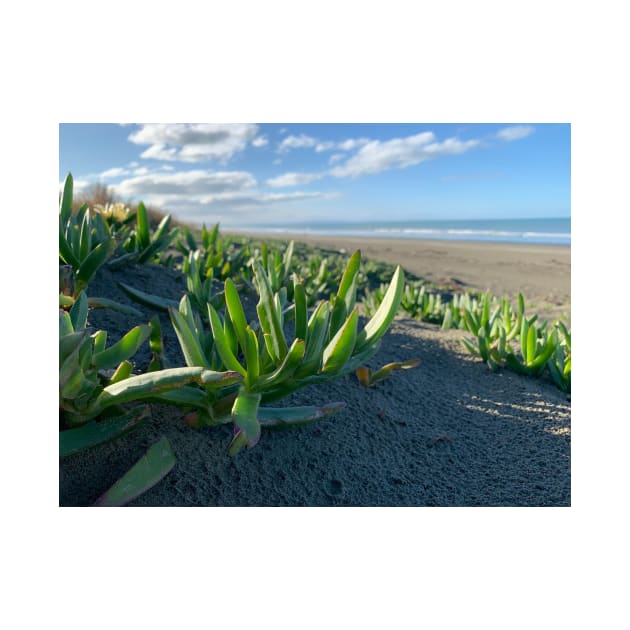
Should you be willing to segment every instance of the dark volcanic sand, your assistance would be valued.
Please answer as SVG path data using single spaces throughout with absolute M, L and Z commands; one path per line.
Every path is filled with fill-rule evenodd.
M 174 469 L 159 483 L 129 505 L 138 506 L 570 506 L 570 402 L 551 382 L 519 376 L 508 371 L 490 372 L 484 364 L 465 353 L 459 340 L 463 334 L 404 318 L 396 320 L 369 366 L 378 367 L 393 360 L 421 359 L 419 367 L 395 374 L 372 388 L 364 388 L 352 375 L 330 384 L 307 388 L 275 405 L 305 405 L 344 400 L 346 409 L 320 422 L 299 429 L 265 430 L 258 445 L 230 459 L 225 453 L 231 438 L 231 425 L 194 431 L 183 424 L 179 408 L 152 404 L 149 422 L 122 438 L 60 462 L 60 506 L 88 506 L 106 490 L 161 436 L 167 436 L 178 459 Z M 118 280 L 146 291 L 178 299 L 186 287 L 179 273 L 144 264 L 117 271 L 101 270 L 90 287 L 90 294 L 132 304 L 144 313 L 146 322 L 156 312 L 131 302 L 115 285 Z M 110 344 L 140 321 L 105 309 L 90 311 L 90 325 L 108 330 Z M 166 312 L 160 315 L 171 366 L 184 365 Z M 144 371 L 150 356 L 145 348 L 135 358 L 138 371 Z

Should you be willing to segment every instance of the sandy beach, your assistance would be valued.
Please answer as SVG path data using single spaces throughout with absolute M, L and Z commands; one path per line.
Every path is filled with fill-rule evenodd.
M 523 377 L 508 370 L 489 371 L 486 365 L 466 352 L 460 340 L 464 333 L 398 316 L 369 366 L 375 369 L 391 361 L 420 360 L 419 367 L 398 373 L 368 389 L 351 375 L 325 385 L 308 387 L 279 402 L 283 405 L 306 405 L 342 401 L 348 404 L 342 411 L 313 425 L 285 430 L 264 430 L 259 445 L 232 458 L 226 455 L 232 428 L 225 426 L 194 430 L 184 425 L 181 408 L 151 404 L 149 420 L 138 429 L 110 443 L 60 461 L 60 506 L 89 506 L 162 436 L 168 437 L 178 462 L 166 478 L 129 505 L 138 506 L 570 506 L 570 400 L 548 380 Z M 406 269 L 435 282 L 462 282 L 462 288 L 490 289 L 493 293 L 514 295 L 519 291 L 549 314 L 570 309 L 570 248 L 557 247 L 312 237 L 295 239 L 335 249 L 361 249 L 364 257 L 403 264 Z M 90 288 L 92 294 L 136 306 L 147 320 L 157 312 L 132 302 L 117 286 L 117 281 L 178 300 L 185 289 L 185 280 L 178 272 L 151 265 L 133 265 L 118 271 L 100 269 Z M 107 329 L 112 342 L 139 322 L 131 316 L 105 309 L 91 311 L 89 322 L 96 329 Z M 172 366 L 184 363 L 167 315 L 160 312 L 166 350 Z M 137 371 L 144 371 L 149 360 L 148 350 L 141 350 L 134 359 Z
M 553 319 L 564 315 L 570 319 L 571 277 L 570 273 L 571 249 L 567 246 L 412 239 L 353 238 L 310 235 L 296 232 L 292 234 L 282 234 L 282 239 L 293 240 L 324 248 L 351 252 L 360 249 L 364 257 L 393 264 L 402 264 L 407 271 L 438 284 L 455 285 L 463 289 L 489 290 L 497 296 L 507 295 L 514 296 L 521 291 L 534 312 L 547 319 Z M 270 234 L 247 234 L 262 240 L 268 239 Z

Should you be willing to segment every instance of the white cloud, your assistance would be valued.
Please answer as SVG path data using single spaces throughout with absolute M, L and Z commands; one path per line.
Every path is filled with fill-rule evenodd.
M 200 211 L 205 207 L 209 206 L 249 208 L 262 206 L 272 203 L 327 198 L 331 197 L 329 193 L 314 192 L 266 193 L 255 190 L 253 191 L 223 192 L 192 197 L 187 195 L 174 195 L 169 198 L 169 209 L 173 207 L 184 208 Z
M 346 157 L 344 154 L 340 153 L 336 153 L 336 154 L 331 155 L 328 161 L 328 163 L 332 165 L 333 164 L 345 158 Z
M 122 181 L 114 187 L 116 195 L 126 198 L 138 198 L 150 195 L 159 195 L 166 199 L 171 195 L 179 196 L 184 195 L 194 199 L 203 195 L 239 191 L 255 187 L 257 180 L 248 172 L 228 171 L 218 172 L 199 170 L 188 171 L 171 173 L 155 173 L 133 177 Z
M 315 147 L 315 151 L 319 153 L 320 152 L 331 150 L 335 148 L 335 143 L 331 141 L 325 141 L 327 142 L 322 142 L 318 143 Z
M 440 142 L 435 142 L 435 135 L 431 132 L 425 132 L 404 138 L 397 138 L 386 141 L 371 141 L 363 145 L 360 150 L 343 164 L 330 170 L 331 175 L 337 177 L 344 177 L 378 173 L 395 168 L 399 169 L 409 167 L 430 159 L 446 155 L 454 155 L 463 153 L 480 145 L 480 140 L 461 141 L 455 138 L 451 138 Z
M 142 153 L 141 157 L 145 159 L 151 159 L 175 161 L 178 161 L 178 150 L 174 147 L 168 147 L 162 144 L 156 144 L 151 146 Z
M 254 222 L 274 219 L 276 204 L 286 208 L 291 207 L 296 212 L 300 205 L 294 207 L 290 204 L 317 199 L 333 199 L 337 194 L 317 191 L 267 192 L 260 190 L 255 179 L 250 173 L 241 171 L 218 171 L 194 170 L 185 172 L 166 173 L 154 172 L 147 175 L 131 177 L 111 187 L 116 198 L 127 200 L 143 200 L 146 204 L 173 214 L 182 220 L 194 220 L 198 217 L 205 219 L 210 212 L 217 219 L 240 222 L 247 220 Z
M 298 173 L 290 172 L 267 180 L 266 184 L 272 187 L 287 187 L 303 185 L 316 181 L 322 178 L 324 174 L 312 173 Z
M 318 143 L 317 139 L 303 134 L 298 136 L 292 135 L 288 136 L 279 144 L 278 149 L 279 152 L 286 152 L 291 149 L 302 148 L 308 148 L 316 146 Z
M 351 151 L 370 142 L 370 140 L 366 138 L 359 138 L 357 139 L 349 139 L 339 142 L 328 141 L 320 142 L 316 145 L 315 150 L 317 152 L 321 152 L 330 150 L 347 151 Z
M 259 130 L 255 124 L 143 124 L 141 128 L 130 135 L 128 139 L 135 144 L 150 146 L 140 156 L 146 159 L 150 158 L 169 161 L 179 161 L 191 163 L 213 160 L 217 160 L 223 163 L 246 148 L 248 142 L 254 138 Z
M 119 167 L 114 167 L 104 171 L 99 174 L 99 178 L 106 179 L 118 177 L 130 173 L 127 169 Z
M 268 140 L 265 136 L 258 136 L 252 140 L 252 144 L 253 146 L 258 148 L 263 147 L 267 145 L 269 141 Z
M 348 139 L 339 142 L 331 141 L 321 141 L 316 138 L 303 134 L 298 136 L 292 135 L 287 137 L 278 145 L 278 151 L 282 153 L 286 152 L 291 149 L 300 148 L 314 148 L 317 153 L 334 150 L 341 151 L 351 151 L 356 149 L 369 143 L 370 139 L 364 138 Z
M 504 128 L 497 132 L 497 137 L 503 140 L 508 141 L 512 141 L 524 138 L 534 133 L 534 127 L 518 125 Z
M 360 138 L 358 139 L 349 139 L 338 143 L 337 148 L 339 150 L 345 151 L 349 151 L 353 150 L 370 142 L 370 140 L 366 138 Z
M 272 164 L 275 165 L 280 165 L 282 163 L 282 159 L 278 158 L 274 160 L 273 160 Z
M 318 192 L 320 191 L 311 192 L 295 191 L 297 192 L 285 193 L 266 193 L 262 194 L 257 198 L 260 203 L 295 201 L 310 199 L 333 199 L 338 197 L 338 193 Z
M 163 208 L 176 215 L 180 220 L 210 223 L 219 222 L 223 225 L 233 226 L 271 222 L 294 221 L 300 218 L 305 219 L 321 217 L 321 205 L 314 207 L 308 203 L 333 199 L 339 196 L 335 193 L 312 192 L 268 193 L 252 191 L 237 193 L 227 193 L 209 196 L 200 202 L 184 198 L 178 201 L 172 200 L 169 206 Z
M 163 174 L 163 169 L 167 168 L 172 171 L 173 166 L 162 166 L 158 169 L 153 170 L 145 166 L 139 166 L 139 162 L 130 162 L 127 167 L 113 167 L 99 172 L 83 173 L 79 176 L 74 178 L 74 189 L 84 191 L 89 188 L 96 185 L 105 185 L 113 189 L 117 184 L 105 180 L 113 180 L 125 177 L 140 176 L 148 175 L 152 173 Z

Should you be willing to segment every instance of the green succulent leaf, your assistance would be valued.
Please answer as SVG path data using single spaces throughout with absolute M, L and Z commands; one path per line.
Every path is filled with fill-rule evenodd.
M 71 265 L 76 272 L 80 265 L 80 260 L 73 250 L 71 242 L 66 238 L 64 226 L 60 218 L 59 231 L 59 255 L 65 264 Z
M 333 304 L 329 335 L 331 339 L 338 331 L 354 308 L 356 297 L 356 288 L 357 278 L 360 266 L 361 254 L 358 249 L 351 257 L 342 276 L 337 293 L 333 300 Z
M 391 324 L 395 316 L 399 306 L 404 288 L 404 272 L 399 265 L 396 270 L 382 302 L 376 312 L 358 336 L 356 342 L 356 352 L 361 352 L 377 342 L 385 333 Z
M 165 298 L 144 292 L 138 289 L 132 287 L 121 282 L 117 282 L 118 286 L 130 297 L 136 301 L 146 306 L 160 310 L 167 311 L 171 308 L 178 308 L 179 302 L 175 300 Z
M 464 311 L 464 320 L 466 324 L 468 331 L 475 335 L 477 335 L 480 328 L 480 320 L 476 316 L 469 308 Z
M 177 234 L 178 230 L 177 228 L 166 235 L 159 238 L 155 238 L 146 249 L 145 249 L 139 254 L 138 261 L 140 263 L 144 263 L 150 260 L 158 253 L 166 249 Z M 170 215 L 164 218 L 170 220 Z
M 240 363 L 233 352 L 228 338 L 225 333 L 222 323 L 218 314 L 212 305 L 208 303 L 208 313 L 216 349 L 225 367 L 238 372 L 244 376 L 247 374 L 246 369 Z
M 107 260 L 113 253 L 117 246 L 116 242 L 113 239 L 101 242 L 92 249 L 87 257 L 83 259 L 77 271 L 77 278 L 80 282 L 87 284 L 95 273 Z
M 150 335 L 149 340 L 151 353 L 152 352 L 160 355 L 163 351 L 163 343 L 161 327 L 159 317 L 155 314 L 151 319 L 149 323 L 150 329 Z
M 139 251 L 131 251 L 110 260 L 107 264 L 108 268 L 115 270 L 120 268 L 126 265 L 137 261 L 139 257 Z
M 330 304 L 327 302 L 321 302 L 316 308 L 308 321 L 305 355 L 303 359 L 302 364 L 298 369 L 296 375 L 301 376 L 313 374 L 319 371 L 322 363 L 322 355 L 327 334 L 330 309 Z
M 462 342 L 471 354 L 478 355 L 479 353 L 478 347 L 475 344 L 473 340 L 466 338 L 461 339 Z
M 528 362 L 528 367 L 533 368 L 538 368 L 544 365 L 550 359 L 554 352 L 556 348 L 557 343 L 554 335 L 550 334 L 547 338 L 545 344 L 538 355 L 535 358 Z
M 232 280 L 228 278 L 225 282 L 225 300 L 227 309 L 230 317 L 234 325 L 234 330 L 241 348 L 245 353 L 247 346 L 247 335 L 246 330 L 248 326 L 247 321 L 241 301 L 237 290 Z
M 361 253 L 359 249 L 353 253 L 348 263 L 341 279 L 337 294 L 337 298 L 343 301 L 346 306 L 347 312 L 351 312 L 354 308 L 356 295 L 356 285 L 361 259 Z
M 72 306 L 74 304 L 75 300 L 71 296 L 60 293 L 59 296 L 59 308 L 61 308 L 65 309 Z
M 261 407 L 258 411 L 258 419 L 262 427 L 269 428 L 279 428 L 304 425 L 333 414 L 346 407 L 346 403 L 342 402 L 333 402 L 320 407 L 312 406 L 300 407 L 278 408 Z
M 180 368 L 173 368 L 132 376 L 117 383 L 106 386 L 97 399 L 95 407 L 100 410 L 112 405 L 144 399 L 195 383 L 207 387 L 223 387 L 236 383 L 241 380 L 241 376 L 235 372 L 219 372 L 208 370 L 202 367 L 184 367 Z
M 499 338 L 497 346 L 497 355 L 500 359 L 504 358 L 507 346 L 507 338 L 506 334 L 505 329 L 501 328 L 499 332 Z
M 247 370 L 246 379 L 246 386 L 250 388 L 254 386 L 259 377 L 260 372 L 259 346 L 257 337 L 254 331 L 247 325 L 246 332 L 245 354 Z
M 93 364 L 98 369 L 104 369 L 111 368 L 117 365 L 122 361 L 126 360 L 133 356 L 150 335 L 150 329 L 149 325 L 141 325 L 135 327 L 109 348 L 93 355 Z
M 195 386 L 184 385 L 174 389 L 155 393 L 142 399 L 148 402 L 156 402 L 174 405 L 181 407 L 192 407 L 206 411 L 209 407 L 209 401 L 206 391 Z
M 445 313 L 443 321 L 441 327 L 445 330 L 449 329 L 453 327 L 453 314 L 451 310 L 447 309 Z
M 260 263 L 256 260 L 254 263 L 254 270 L 260 298 L 257 308 L 261 325 L 265 333 L 270 335 L 271 343 L 273 351 L 272 358 L 277 361 L 282 361 L 288 352 L 288 347 L 282 329 L 269 280 Z
M 393 362 L 386 365 L 374 372 L 368 371 L 369 376 L 367 385 L 373 385 L 389 377 L 394 370 L 405 370 L 413 368 L 419 365 L 420 361 L 415 359 L 402 362 Z
M 95 332 L 93 336 L 93 353 L 99 353 L 105 350 L 107 338 L 107 331 L 103 330 Z
M 137 427 L 149 416 L 147 407 L 139 409 L 135 409 L 121 416 L 111 417 L 98 422 L 93 420 L 80 427 L 61 431 L 59 435 L 59 458 L 64 458 L 119 437 L 125 433 Z
M 478 338 L 477 336 L 478 342 L 479 352 L 483 361 L 487 361 L 489 357 L 489 351 L 488 346 L 485 329 L 483 328 L 479 328 Z
M 294 278 L 294 295 L 295 311 L 294 315 L 295 321 L 295 338 L 306 340 L 308 319 L 307 306 L 307 300 L 304 285 L 298 282 L 297 275 Z
M 59 312 L 59 334 L 60 338 L 74 332 L 74 329 L 70 315 L 67 311 L 61 310 Z
M 347 319 L 348 315 L 344 301 L 339 299 L 335 296 L 331 296 L 331 311 L 330 324 L 328 332 L 328 340 L 331 341 L 332 339 Z
M 253 387 L 253 391 L 261 392 L 272 387 L 274 387 L 285 381 L 293 375 L 299 366 L 304 355 L 305 347 L 305 341 L 295 339 L 285 358 L 278 368 L 273 372 L 264 376 L 260 376 Z
M 232 416 L 237 432 L 228 450 L 228 455 L 233 456 L 245 447 L 251 448 L 257 443 L 260 437 L 260 424 L 258 420 L 258 410 L 261 398 L 260 394 L 247 392 L 241 388 L 232 408 Z
M 85 376 L 80 360 L 83 347 L 90 342 L 86 332 L 79 340 L 72 351 L 65 359 L 60 369 L 59 383 L 60 389 L 60 395 L 62 399 L 73 399 L 83 390 L 88 381 Z
M 88 305 L 87 297 L 84 291 L 81 291 L 77 297 L 69 313 L 72 324 L 75 331 L 84 329 L 87 325 Z
M 128 361 L 124 359 L 119 365 L 110 379 L 109 384 L 114 384 L 130 377 L 132 373 L 133 368 L 132 364 Z
M 483 297 L 482 302 L 482 311 L 480 325 L 481 327 L 485 327 L 489 323 L 490 319 L 490 293 L 486 292 Z
M 530 326 L 528 330 L 526 341 L 526 353 L 523 358 L 526 365 L 530 366 L 536 356 L 536 352 L 537 332 L 535 326 Z
M 526 362 L 528 354 L 528 347 L 527 349 L 529 331 L 530 327 L 527 318 L 522 317 L 520 334 L 520 338 L 521 352 L 524 361 Z
M 177 309 L 170 307 L 169 313 L 173 327 L 177 336 L 186 363 L 188 367 L 199 367 L 210 368 L 210 363 L 204 352 L 202 346 L 196 333 L 182 314 Z
M 147 450 L 146 454 L 120 479 L 104 494 L 95 502 L 94 506 L 103 507 L 112 507 L 125 505 L 145 492 L 156 484 L 171 471 L 175 464 L 176 460 L 169 442 L 165 436 Z
M 60 219 L 65 224 L 69 222 L 72 212 L 73 184 L 73 176 L 68 172 L 64 182 L 63 192 L 60 201 Z
M 156 242 L 160 242 L 171 233 L 168 232 L 170 226 L 171 220 L 171 216 L 166 214 L 162 219 L 158 225 L 153 240 Z M 177 234 L 180 230 L 175 230 Z
M 60 337 L 59 342 L 59 363 L 61 367 L 71 353 L 79 346 L 80 346 L 87 335 L 86 331 L 80 331 L 75 333 L 71 332 Z
M 84 260 L 91 250 L 91 225 L 90 216 L 87 211 L 83 216 L 80 229 L 79 246 L 79 259 Z
M 106 298 L 98 297 L 88 297 L 88 308 L 107 308 L 137 317 L 143 317 L 143 314 L 137 309 L 129 305 L 123 304 Z
M 282 260 L 283 273 L 283 277 L 287 277 L 291 267 L 291 263 L 293 255 L 294 249 L 294 242 L 295 241 L 291 240 L 288 245 L 283 255 Z
M 357 338 L 358 316 L 358 307 L 355 307 L 343 326 L 337 333 L 324 350 L 323 355 L 323 365 L 322 372 L 330 374 L 334 374 L 340 371 L 345 365 L 352 355 Z
M 136 219 L 137 221 L 137 235 L 139 248 L 143 250 L 149 246 L 150 242 L 150 237 L 149 222 L 147 212 L 143 202 L 139 202 L 138 206 Z

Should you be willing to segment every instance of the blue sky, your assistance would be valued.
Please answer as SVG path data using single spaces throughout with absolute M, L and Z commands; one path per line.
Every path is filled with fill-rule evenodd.
M 80 191 L 97 182 L 110 186 L 121 201 L 142 201 L 188 221 L 211 224 L 219 220 L 223 226 L 278 224 L 320 221 L 372 221 L 570 217 L 570 124 L 297 124 L 60 124 L 59 182 L 71 171 L 75 181 L 75 190 Z

